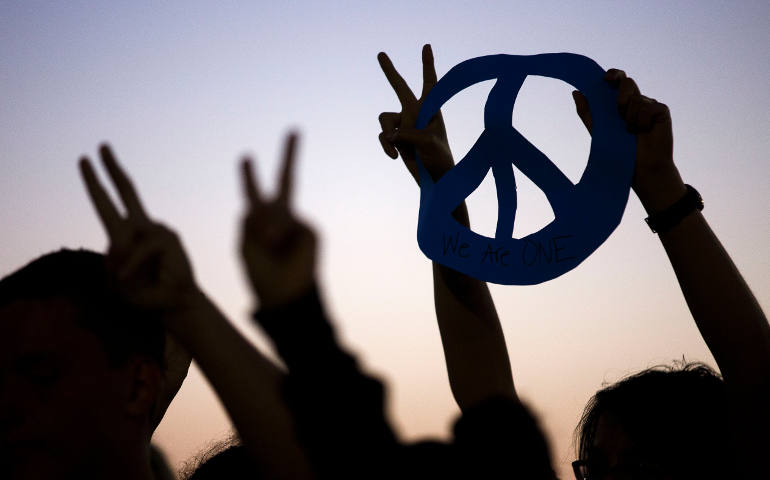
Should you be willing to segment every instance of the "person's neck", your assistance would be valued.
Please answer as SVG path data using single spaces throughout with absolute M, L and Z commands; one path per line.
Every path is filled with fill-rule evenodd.
M 93 472 L 99 474 L 93 478 L 108 478 L 116 480 L 153 480 L 153 475 L 150 463 L 150 448 L 149 441 L 145 442 L 138 442 L 134 440 L 125 439 L 120 441 L 111 449 L 112 455 L 105 455 L 104 461 L 98 469 L 101 472 Z

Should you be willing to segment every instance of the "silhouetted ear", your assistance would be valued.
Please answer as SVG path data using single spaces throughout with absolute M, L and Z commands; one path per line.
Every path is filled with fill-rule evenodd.
M 159 365 L 147 357 L 135 356 L 129 360 L 124 368 L 130 384 L 125 401 L 127 415 L 143 421 L 152 422 L 163 384 L 163 374 Z
M 157 404 L 153 416 L 151 427 L 154 431 L 162 419 L 169 405 L 177 393 L 186 377 L 192 359 L 190 355 L 171 335 L 167 334 L 165 346 L 165 358 L 166 368 L 161 380 L 162 381 Z

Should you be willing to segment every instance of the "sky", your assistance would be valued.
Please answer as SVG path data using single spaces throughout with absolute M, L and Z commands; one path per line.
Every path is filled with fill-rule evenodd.
M 433 306 L 430 263 L 415 242 L 420 191 L 399 160 L 388 159 L 377 142 L 379 112 L 398 111 L 398 102 L 377 64 L 376 53 L 385 51 L 414 90 L 421 89 L 420 47 L 432 43 L 439 77 L 460 61 L 484 55 L 572 52 L 588 56 L 604 68 L 618 67 L 635 79 L 643 93 L 668 105 L 672 111 L 676 163 L 685 181 L 698 188 L 705 201 L 704 214 L 766 311 L 770 306 L 770 188 L 770 91 L 770 6 L 765 2 L 472 2 L 468 1 L 412 2 L 232 2 L 0 2 L 0 275 L 5 275 L 35 257 L 63 246 L 104 250 L 107 240 L 81 185 L 76 165 L 79 155 L 95 156 L 98 144 L 108 140 L 137 185 L 149 213 L 181 234 L 201 285 L 245 335 L 266 352 L 271 347 L 248 319 L 255 306 L 235 251 L 244 207 L 237 176 L 237 159 L 246 152 L 255 156 L 261 184 L 272 189 L 284 133 L 291 127 L 302 132 L 294 205 L 321 235 L 320 282 L 328 307 L 346 346 L 358 353 L 367 369 L 388 382 L 388 415 L 403 439 L 447 438 L 459 412 L 449 389 Z M 561 478 L 570 478 L 569 462 L 574 460 L 573 431 L 585 403 L 599 387 L 643 368 L 683 358 L 714 363 L 691 319 L 661 245 L 644 223 L 645 212 L 632 192 L 621 225 L 589 259 L 561 277 L 536 286 L 491 286 L 507 341 L 517 391 L 538 415 L 549 437 Z M 584 169 L 591 140 L 574 112 L 570 86 L 556 79 L 529 76 L 517 99 L 512 124 L 576 182 Z M 194 367 L 154 437 L 176 467 L 231 431 L 227 418 L 201 373 Z M 484 82 L 459 93 L 443 110 L 455 159 L 463 157 L 483 130 L 483 107 L 492 82 Z M 516 237 L 539 230 L 553 218 L 543 193 L 519 174 Z M 474 231 L 492 235 L 498 207 L 489 177 L 468 200 Z

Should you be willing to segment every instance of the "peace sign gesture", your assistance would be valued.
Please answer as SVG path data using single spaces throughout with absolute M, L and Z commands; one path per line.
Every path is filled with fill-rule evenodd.
M 310 228 L 295 217 L 291 210 L 291 201 L 296 145 L 298 136 L 293 133 L 287 136 L 277 195 L 271 200 L 265 199 L 255 179 L 251 158 L 243 159 L 242 172 L 244 191 L 248 204 L 248 212 L 243 221 L 241 251 L 249 279 L 259 299 L 262 308 L 282 305 L 304 294 L 315 282 L 316 236 Z
M 394 159 L 400 154 L 408 170 L 419 184 L 415 155 L 416 151 L 429 173 L 436 180 L 455 165 L 448 143 L 445 126 L 440 111 L 436 114 L 422 130 L 416 129 L 415 125 L 420 108 L 425 98 L 437 81 L 431 45 L 427 44 L 422 49 L 423 75 L 423 87 L 419 100 L 395 68 L 387 55 L 383 52 L 378 54 L 378 60 L 385 75 L 395 92 L 401 104 L 401 112 L 383 112 L 379 116 L 382 131 L 379 135 L 380 142 L 386 154 Z
M 81 174 L 92 202 L 109 238 L 109 246 L 106 259 L 108 267 L 115 273 L 121 294 L 130 302 L 140 308 L 165 311 L 178 309 L 198 292 L 190 265 L 180 241 L 175 233 L 164 226 L 149 219 L 129 178 L 120 166 L 107 145 L 102 145 L 99 152 L 103 164 L 125 207 L 125 216 L 120 213 L 99 181 L 89 159 L 83 156 L 80 161 Z

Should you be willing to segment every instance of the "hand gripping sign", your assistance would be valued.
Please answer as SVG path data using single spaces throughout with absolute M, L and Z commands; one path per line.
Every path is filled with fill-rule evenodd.
M 482 81 L 497 79 L 488 97 L 484 112 L 484 131 L 465 157 L 435 183 L 417 155 L 421 193 L 417 238 L 420 248 L 430 259 L 481 280 L 501 284 L 529 285 L 551 280 L 574 268 L 598 248 L 618 225 L 626 205 L 633 173 L 636 144 L 635 137 L 627 132 L 616 106 L 616 93 L 604 80 L 604 70 L 591 59 L 577 54 L 556 53 L 530 56 L 492 55 L 467 60 L 452 68 L 430 91 L 419 111 L 416 127 L 422 129 L 449 99 L 462 90 Z M 592 139 L 588 163 L 579 182 L 575 185 L 541 152 L 511 125 L 515 99 L 527 75 L 551 77 L 567 82 L 584 94 L 588 101 L 592 117 Z M 519 239 L 512 238 L 517 202 L 513 164 L 543 191 L 556 218 L 541 230 Z M 458 223 L 451 214 L 480 184 L 491 167 L 493 173 L 499 206 L 495 238 L 480 235 Z

